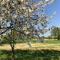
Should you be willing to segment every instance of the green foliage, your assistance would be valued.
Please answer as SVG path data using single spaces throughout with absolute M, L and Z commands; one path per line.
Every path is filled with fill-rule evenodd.
M 37 3 L 31 0 L 0 0 L 0 20 L 1 18 L 0 23 L 0 29 L 2 29 L 2 31 L 0 31 L 0 35 L 8 31 L 9 31 L 11 32 L 7 34 L 9 35 L 3 37 L 3 40 L 8 42 L 10 45 L 12 50 L 12 54 L 13 56 L 11 57 L 15 58 L 14 55 L 14 53 L 15 43 L 17 39 L 16 40 L 17 36 L 18 36 L 17 33 L 18 31 L 20 35 L 19 38 L 21 39 L 18 39 L 18 40 L 22 39 L 20 40 L 24 41 L 24 39 L 28 41 L 28 43 L 31 39 L 31 36 L 35 35 L 39 36 L 38 37 L 40 41 L 40 35 L 39 37 L 40 34 L 44 35 L 45 32 L 44 31 L 48 23 L 48 21 L 50 17 L 45 13 L 43 12 L 45 12 L 44 9 L 45 11 L 44 7 L 49 4 L 50 4 L 51 1 L 47 0 L 48 1 L 44 0 L 41 0 L 38 2 Z M 39 26 L 38 29 L 38 31 L 35 26 L 36 24 L 36 27 L 39 23 L 42 27 L 42 30 Z M 40 14 L 35 14 L 36 11 L 40 11 L 42 13 Z M 35 17 L 36 16 L 38 17 Z
M 60 37 L 60 28 L 58 27 L 53 27 L 51 31 L 51 35 L 55 38 L 57 38 L 59 41 Z

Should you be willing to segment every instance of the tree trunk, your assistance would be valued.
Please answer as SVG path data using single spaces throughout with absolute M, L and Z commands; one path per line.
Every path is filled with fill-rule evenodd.
M 12 53 L 12 60 L 15 60 L 15 52 L 14 47 L 15 49 L 14 41 L 15 43 L 14 38 L 14 33 L 12 29 L 11 30 L 11 44 L 10 42 Z
M 60 40 L 60 36 L 58 34 L 58 40 Z
M 15 60 L 15 55 L 14 44 L 11 46 L 12 52 L 12 60 Z

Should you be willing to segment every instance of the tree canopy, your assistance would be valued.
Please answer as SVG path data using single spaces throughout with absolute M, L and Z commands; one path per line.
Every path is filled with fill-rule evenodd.
M 59 41 L 60 37 L 60 28 L 58 27 L 53 27 L 51 31 L 51 35 L 55 37 L 53 38 L 57 38 Z
M 16 37 L 19 31 L 19 35 L 24 37 L 25 36 L 28 38 L 32 37 L 33 36 L 37 36 L 39 39 L 40 41 L 40 34 L 45 35 L 43 34 L 47 32 L 44 31 L 48 24 L 48 22 L 50 18 L 50 16 L 44 12 L 45 10 L 45 8 L 43 8 L 49 4 L 50 4 L 55 0 L 38 0 L 40 1 L 32 0 L 0 0 L 0 35 L 6 33 L 8 31 L 11 33 L 8 33 L 8 37 L 6 38 L 8 41 L 12 49 L 12 57 L 14 57 L 14 48 L 15 44 L 14 46 L 15 42 L 15 35 Z M 35 13 L 38 11 L 40 13 Z M 30 42 L 28 40 L 26 41 Z M 14 60 L 14 59 L 15 58 L 11 59 Z

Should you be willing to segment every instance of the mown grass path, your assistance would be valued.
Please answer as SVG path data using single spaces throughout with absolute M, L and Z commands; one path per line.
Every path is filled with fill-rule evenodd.
M 47 49 L 52 50 L 56 50 L 60 51 L 60 44 L 53 44 L 41 43 L 32 43 L 31 46 L 33 47 L 28 47 L 30 46 L 26 43 L 18 43 L 15 45 L 15 49 L 28 50 L 26 49 L 35 50 Z M 4 45 L 0 45 L 0 50 L 11 50 L 10 45 L 8 44 L 2 44 Z

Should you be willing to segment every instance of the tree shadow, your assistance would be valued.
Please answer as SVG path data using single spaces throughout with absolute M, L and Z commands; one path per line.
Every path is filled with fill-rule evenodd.
M 15 60 L 60 60 L 60 51 L 50 50 L 15 50 Z M 4 50 L 0 50 L 0 60 L 11 60 L 12 58 L 11 51 Z

